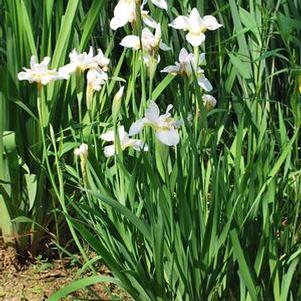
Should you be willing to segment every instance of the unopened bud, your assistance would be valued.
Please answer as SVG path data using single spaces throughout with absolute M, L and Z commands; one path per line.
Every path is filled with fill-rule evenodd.
M 113 119 L 115 122 L 119 114 L 121 105 L 121 100 L 123 96 L 124 92 L 124 87 L 123 85 L 115 95 L 113 100 L 112 109 L 112 113 Z

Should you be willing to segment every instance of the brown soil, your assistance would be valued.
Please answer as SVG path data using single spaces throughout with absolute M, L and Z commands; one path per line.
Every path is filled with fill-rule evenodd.
M 51 294 L 74 280 L 83 278 L 85 276 L 79 274 L 80 267 L 73 264 L 70 259 L 54 260 L 50 262 L 37 259 L 35 263 L 21 266 L 17 266 L 15 263 L 9 262 L 11 255 L 7 250 L 0 249 L 0 301 L 39 301 L 46 300 Z M 96 284 L 87 289 L 75 293 L 61 300 L 126 300 L 130 301 L 131 299 L 123 292 L 111 284 Z M 108 271 L 103 266 L 101 273 L 107 275 Z

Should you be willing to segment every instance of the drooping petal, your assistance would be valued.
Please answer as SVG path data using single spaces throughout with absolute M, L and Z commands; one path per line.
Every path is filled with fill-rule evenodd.
M 156 27 L 155 34 L 155 43 L 157 46 L 160 42 L 161 38 L 161 26 L 159 22 Z
M 138 36 L 133 35 L 129 35 L 125 37 L 124 37 L 120 43 L 121 46 L 128 48 L 132 48 L 136 50 L 138 50 L 140 47 L 140 41 Z
M 187 41 L 193 46 L 195 47 L 201 45 L 205 40 L 205 35 L 203 33 L 195 34 L 189 32 L 186 36 Z
M 179 29 L 188 30 L 189 26 L 189 21 L 187 17 L 185 16 L 178 16 L 177 18 L 172 21 L 169 25 L 171 27 L 176 28 L 174 29 Z
M 108 77 L 106 72 L 99 68 L 92 68 L 94 69 L 90 69 L 87 73 L 87 83 L 90 88 L 94 91 L 98 91 L 100 90 L 102 85 L 107 81 Z
M 158 23 L 150 16 L 149 17 L 148 11 L 146 11 L 142 10 L 141 13 L 142 20 L 144 24 L 151 28 L 156 28 Z
M 168 51 L 172 49 L 169 47 L 169 46 L 162 42 L 160 42 L 159 47 L 160 49 L 164 51 Z
M 40 82 L 41 82 L 42 85 L 46 85 L 52 81 L 52 77 L 50 76 L 46 76 L 48 75 L 42 77 Z
M 216 98 L 211 95 L 207 94 L 204 94 L 202 98 L 204 103 L 205 108 L 208 110 L 209 110 L 215 107 L 217 103 L 217 102 Z
M 110 23 L 110 27 L 114 30 L 115 30 L 125 25 L 129 22 L 133 21 L 133 19 L 135 15 L 135 0 L 131 0 L 133 1 L 119 1 L 115 7 L 114 10 L 114 16 L 111 21 Z
M 161 72 L 166 73 L 176 74 L 180 72 L 180 70 L 179 66 L 173 65 L 171 65 L 166 67 L 162 70 L 161 71 Z
M 203 17 L 203 23 L 205 27 L 209 30 L 215 30 L 223 26 L 223 25 L 218 23 L 217 19 L 215 17 L 210 15 L 207 15 Z
M 76 71 L 76 65 L 72 63 L 70 63 L 66 65 L 59 68 L 58 72 L 61 77 L 65 79 L 69 79 L 70 75 Z
M 30 74 L 27 72 L 22 71 L 18 73 L 18 79 L 21 80 L 30 80 Z
M 148 146 L 144 141 L 137 139 L 131 139 L 131 145 L 133 148 L 134 149 L 138 151 L 148 151 Z
M 120 17 L 125 16 L 129 19 L 131 18 L 133 13 L 135 13 L 136 5 L 136 0 L 127 0 L 125 1 L 123 0 L 118 2 L 114 9 L 114 16 L 116 16 Z
M 132 124 L 129 130 L 129 136 L 132 136 L 141 132 L 145 124 L 145 120 L 144 118 L 139 120 L 138 120 Z
M 107 132 L 102 134 L 100 137 L 102 139 L 109 142 L 112 141 L 114 141 L 115 140 L 114 131 L 115 130 L 111 130 Z
M 179 128 L 180 127 L 184 124 L 184 120 L 182 119 L 174 121 L 173 125 L 175 128 Z
M 113 144 L 111 145 L 105 146 L 104 149 L 104 153 L 106 157 L 109 157 L 115 155 L 115 145 Z
M 128 22 L 128 20 L 125 15 L 124 17 L 121 18 L 117 17 L 113 17 L 110 22 L 110 28 L 115 31 L 116 30 L 121 27 L 125 26 Z
M 159 108 L 155 102 L 151 101 L 145 113 L 145 115 L 146 119 L 150 121 L 151 123 L 155 123 L 158 122 L 159 116 L 160 116 L 160 112 Z
M 200 65 L 205 64 L 205 59 L 206 61 L 205 54 L 206 53 L 201 53 L 199 57 L 199 63 Z
M 167 2 L 164 0 L 151 0 L 152 3 L 156 6 L 162 9 L 167 10 L 168 6 L 167 7 Z
M 150 28 L 143 28 L 141 36 L 142 44 L 143 49 L 149 51 L 151 51 L 155 45 L 156 43 L 155 37 L 149 29 Z
M 98 53 L 97 55 L 93 57 L 93 61 L 97 62 L 95 63 L 97 64 L 105 71 L 107 71 L 108 68 L 107 68 L 110 62 L 110 61 L 111 60 L 106 57 L 105 56 L 102 50 L 101 49 L 97 49 Z
M 172 129 L 164 130 L 160 130 L 156 131 L 156 136 L 159 141 L 168 146 L 173 146 L 178 144 L 180 139 L 178 131 L 176 129 L 170 128 Z
M 198 80 L 198 84 L 207 92 L 213 91 L 212 90 L 213 88 L 209 80 L 203 75 L 199 77 Z

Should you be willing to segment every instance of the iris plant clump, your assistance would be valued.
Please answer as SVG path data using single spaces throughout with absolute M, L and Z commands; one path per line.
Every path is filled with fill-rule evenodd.
M 38 246 L 37 224 L 56 225 L 56 246 L 61 245 L 60 222 L 67 224 L 83 264 L 82 270 L 94 274 L 72 283 L 50 297 L 48 301 L 56 301 L 75 290 L 101 282 L 111 282 L 124 289 L 137 301 L 262 300 L 299 300 L 301 295 L 300 280 L 300 94 L 301 90 L 299 24 L 293 19 L 301 14 L 297 1 L 246 1 L 115 0 L 91 1 L 77 0 L 63 1 L 55 11 L 52 1 L 28 1 L 3 0 L 7 10 L 5 26 L 0 26 L 0 35 L 7 43 L 1 48 L 0 59 L 7 54 L 7 65 L 0 68 L 0 74 L 7 79 L 0 83 L 0 150 L 4 154 L 0 159 L 0 225 L 3 237 L 12 237 L 16 214 L 10 215 L 16 207 L 25 210 L 23 215 L 32 218 L 32 227 L 28 218 L 19 220 L 19 229 L 23 230 L 23 224 L 29 225 L 21 235 L 32 232 Z M 105 263 L 114 276 L 99 275 L 98 267 Z M 83 243 L 98 254 L 90 261 Z M 16 113 L 19 117 L 7 126 L 2 121 Z M 2 227 L 5 214 L 10 223 L 6 230 Z M 8 115 L 3 100 L 13 109 Z M 35 84 L 34 89 L 16 79 Z M 30 20 L 43 11 L 43 18 Z

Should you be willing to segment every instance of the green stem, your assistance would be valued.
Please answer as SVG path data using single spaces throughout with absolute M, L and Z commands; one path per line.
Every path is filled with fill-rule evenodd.
M 83 88 L 82 81 L 81 72 L 76 72 L 76 91 L 77 95 L 78 109 L 79 119 L 79 123 L 82 123 L 82 106 Z
M 13 240 L 14 232 L 13 225 L 11 221 L 11 217 L 5 201 L 3 196 L 2 196 L 0 192 L 0 227 L 5 245 L 14 245 L 14 238 Z M 4 161 L 4 155 L 3 134 L 3 130 L 4 126 L 2 120 L 0 120 L 0 180 L 5 180 Z M 1 105 L 4 100 L 1 96 L 1 94 L 0 93 L 0 97 Z M 4 189 L 3 185 L 1 185 L 3 189 Z
M 200 47 L 196 46 L 194 48 L 194 52 L 195 66 L 195 70 L 197 76 L 197 71 L 199 63 L 199 48 Z
M 38 88 L 38 94 L 37 103 L 39 119 L 40 128 L 42 140 L 43 152 L 43 158 L 42 162 L 45 162 L 51 184 L 58 199 L 59 200 L 69 228 L 73 238 L 75 242 L 85 261 L 88 262 L 88 258 L 83 248 L 82 247 L 75 230 L 68 216 L 68 211 L 65 202 L 64 195 L 61 194 L 56 185 L 55 180 L 53 176 L 52 171 L 49 160 L 47 154 L 47 148 L 44 129 L 43 122 L 44 117 L 43 116 L 43 109 L 41 94 L 42 90 L 40 86 Z M 63 179 L 59 177 L 59 184 L 61 188 L 63 185 L 62 180 Z M 59 168 L 59 164 L 56 164 L 58 169 Z

